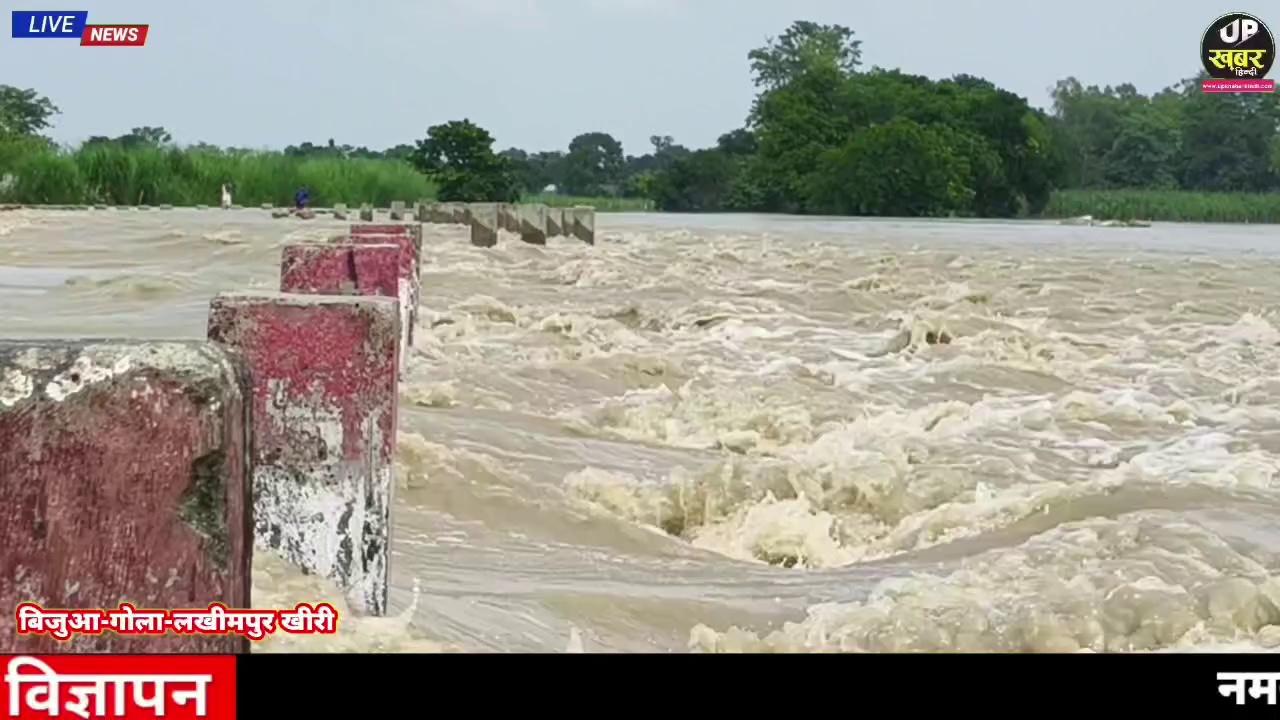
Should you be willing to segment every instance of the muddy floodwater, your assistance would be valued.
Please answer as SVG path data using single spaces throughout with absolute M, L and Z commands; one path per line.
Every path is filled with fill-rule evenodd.
M 1045 223 L 858 221 L 730 216 L 599 215 L 596 247 L 561 238 L 536 248 L 505 234 L 496 249 L 472 248 L 462 227 L 425 226 L 421 313 L 401 395 L 390 617 L 342 617 L 338 637 L 270 639 L 255 650 L 480 651 L 1132 651 L 1268 649 L 1280 645 L 1280 235 L 1276 227 L 1160 225 L 1147 229 L 1068 227 Z M 203 337 L 209 299 L 221 289 L 275 289 L 282 245 L 332 235 L 344 222 L 273 220 L 263 211 L 41 212 L 0 213 L 0 336 Z M 270 608 L 324 599 L 346 610 L 334 589 L 263 554 L 255 558 L 254 605 Z

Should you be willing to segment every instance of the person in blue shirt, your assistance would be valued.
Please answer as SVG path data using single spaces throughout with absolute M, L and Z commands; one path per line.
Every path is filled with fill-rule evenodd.
M 295 210 L 301 210 L 305 208 L 309 202 L 309 191 L 307 187 L 303 185 L 295 194 Z

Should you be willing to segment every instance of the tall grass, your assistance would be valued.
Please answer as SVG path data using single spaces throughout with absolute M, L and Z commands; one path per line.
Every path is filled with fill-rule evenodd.
M 1280 223 L 1280 193 L 1207 193 L 1171 190 L 1061 190 L 1054 193 L 1043 214 L 1047 217 L 1061 218 L 1091 215 L 1098 220 L 1150 220 L 1182 222 L 1255 223 Z
M 653 210 L 654 206 L 653 201 L 643 198 L 595 197 L 583 197 L 552 194 L 530 194 L 522 197 L 521 202 L 542 204 L 553 207 L 590 206 L 601 212 L 637 212 Z
M 435 197 L 435 186 L 404 162 L 378 159 L 301 158 L 268 152 L 224 152 L 170 148 L 130 148 L 101 144 L 67 152 L 51 148 L 26 146 L 20 151 L 0 147 L 0 175 L 12 176 L 0 186 L 0 200 L 16 203 L 151 205 L 177 205 L 218 204 L 222 183 L 232 183 L 234 203 L 289 205 L 297 187 L 309 187 L 313 205 L 325 206 L 340 202 L 355 205 L 366 202 L 384 207 L 394 200 L 413 201 Z

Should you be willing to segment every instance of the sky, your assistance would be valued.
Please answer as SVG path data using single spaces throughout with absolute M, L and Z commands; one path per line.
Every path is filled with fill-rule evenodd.
M 423 138 L 429 126 L 466 117 L 494 134 L 495 149 L 562 150 L 581 132 L 604 131 L 621 140 L 627 154 L 644 154 L 653 135 L 669 135 L 688 148 L 712 145 L 721 133 L 741 126 L 755 93 L 746 55 L 798 19 L 846 25 L 862 40 L 863 62 L 937 78 L 963 73 L 981 76 L 1046 108 L 1055 81 L 1072 74 L 1086 84 L 1132 83 L 1142 92 L 1155 91 L 1197 72 L 1200 35 L 1216 15 L 1237 10 L 1266 14 L 1267 7 L 1232 6 L 1213 0 L 982 0 L 214 0 L 80 0 L 46 5 L 26 1 L 22 9 L 88 10 L 90 23 L 147 23 L 152 27 L 144 48 L 89 48 L 70 40 L 0 38 L 0 82 L 40 91 L 62 110 L 49 134 L 58 142 L 77 143 L 92 135 L 119 135 L 136 126 L 164 126 L 178 143 L 208 142 L 236 147 L 280 148 L 306 140 L 382 148 Z M 1272 30 L 1280 32 L 1280 9 Z

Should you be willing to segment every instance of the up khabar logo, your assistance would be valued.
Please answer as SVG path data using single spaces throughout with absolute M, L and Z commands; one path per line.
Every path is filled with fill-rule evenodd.
M 1275 62 L 1275 40 L 1265 23 L 1256 16 L 1241 11 L 1222 15 L 1213 21 L 1205 31 L 1201 43 L 1201 62 L 1211 79 L 1202 82 L 1202 90 L 1207 93 L 1270 93 L 1275 91 L 1275 81 L 1264 79 Z
M 140 47 L 145 45 L 149 28 L 148 24 L 88 24 L 88 11 L 16 11 L 12 12 L 12 37 L 30 39 L 80 39 L 80 46 L 91 46 Z

